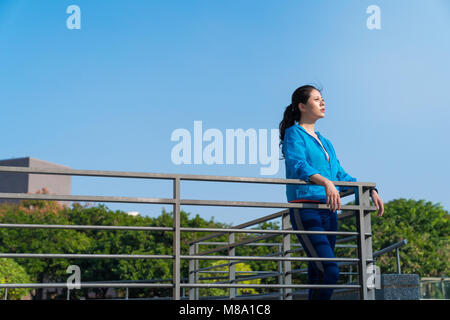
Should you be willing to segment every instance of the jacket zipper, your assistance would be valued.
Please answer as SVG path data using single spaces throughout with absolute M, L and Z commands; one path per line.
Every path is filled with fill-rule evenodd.
M 329 164 L 329 172 L 331 175 L 331 161 L 330 161 L 331 159 L 329 153 L 328 154 L 328 158 L 327 156 L 327 152 L 326 154 L 325 148 L 321 140 L 322 145 L 316 140 L 318 139 L 316 139 L 308 133 L 308 135 L 310 135 L 315 141 L 319 146 L 321 149 L 325 157 L 325 158 Z M 318 138 L 320 141 L 319 135 Z
M 304 128 L 301 128 L 319 145 L 319 146 L 323 153 L 327 162 L 329 162 L 330 172 L 331 174 L 331 165 L 329 153 L 327 158 L 327 152 L 325 150 L 324 146 L 319 143 L 313 136 L 304 130 Z M 318 138 L 320 141 L 319 135 Z M 301 127 L 300 124 L 299 126 Z
M 320 148 L 322 151 L 325 157 L 325 160 L 330 163 L 330 158 L 329 153 L 327 157 L 327 154 L 323 145 L 324 144 L 320 145 L 322 144 L 318 142 L 317 139 L 316 139 L 308 133 L 308 135 L 310 135 L 314 140 Z M 318 139 L 320 140 L 319 136 Z

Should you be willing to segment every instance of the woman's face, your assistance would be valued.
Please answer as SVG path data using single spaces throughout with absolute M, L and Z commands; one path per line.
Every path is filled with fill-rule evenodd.
M 325 104 L 320 92 L 317 90 L 312 90 L 310 94 L 310 96 L 306 104 L 299 103 L 299 107 L 302 114 L 302 118 L 307 118 L 311 120 L 316 120 L 324 117 L 325 115 Z

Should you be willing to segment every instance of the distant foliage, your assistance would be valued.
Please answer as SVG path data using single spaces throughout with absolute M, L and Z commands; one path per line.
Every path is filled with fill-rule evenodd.
M 425 200 L 397 199 L 385 204 L 385 211 L 382 217 L 377 217 L 375 212 L 371 213 L 373 250 L 374 252 L 404 239 L 409 243 L 400 249 L 401 272 L 418 274 L 422 277 L 448 276 L 450 269 L 450 220 L 449 213 L 439 204 L 434 204 Z M 395 250 L 376 259 L 382 273 L 397 273 Z M 340 221 L 340 230 L 345 231 L 356 231 L 354 219 Z

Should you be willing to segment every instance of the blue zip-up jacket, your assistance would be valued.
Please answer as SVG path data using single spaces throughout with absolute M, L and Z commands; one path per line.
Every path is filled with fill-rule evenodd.
M 332 181 L 355 181 L 357 180 L 345 172 L 336 156 L 335 151 L 330 141 L 322 136 L 317 130 L 315 132 L 329 155 L 329 161 L 320 143 L 296 122 L 295 124 L 285 130 L 285 134 L 282 147 L 285 159 L 286 175 L 286 179 L 300 179 L 309 182 L 310 176 L 315 174 L 319 174 Z M 317 185 L 294 185 L 286 185 L 287 202 L 298 200 L 314 200 L 326 203 L 326 198 L 325 187 Z M 336 186 L 338 191 L 343 191 L 349 188 Z

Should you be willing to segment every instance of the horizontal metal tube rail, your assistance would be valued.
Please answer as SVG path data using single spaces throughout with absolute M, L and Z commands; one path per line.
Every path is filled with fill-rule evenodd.
M 175 204 L 177 203 L 176 199 L 164 198 L 121 197 L 115 196 L 114 197 L 102 196 L 70 195 L 31 194 L 19 193 L 0 193 L 0 199 L 36 200 L 59 201 L 72 201 L 79 202 L 83 201 L 92 202 L 105 202 L 128 203 L 155 204 Z M 207 206 L 245 207 L 276 208 L 302 208 L 329 209 L 329 207 L 325 204 L 301 203 L 269 202 L 243 201 L 214 200 L 179 199 L 180 205 Z M 375 211 L 378 209 L 374 206 L 343 205 L 340 210 L 345 210 L 356 211 L 360 208 L 365 211 Z
M 314 234 L 335 235 L 358 235 L 358 232 L 340 231 L 318 231 L 296 230 L 279 230 L 257 229 L 243 229 L 221 228 L 188 228 L 182 227 L 180 231 L 197 232 L 213 232 L 219 230 L 222 232 L 233 233 L 256 233 L 279 234 Z
M 338 248 L 357 248 L 357 245 L 340 245 L 336 244 L 335 247 Z M 294 253 L 304 251 L 304 248 L 302 247 L 300 248 L 292 249 L 285 252 L 288 253 Z
M 245 244 L 242 245 L 246 246 L 279 246 L 279 244 L 277 243 L 249 243 Z M 225 245 L 229 243 L 227 242 L 202 242 L 197 244 L 201 245 Z
M 0 253 L 0 258 L 34 258 L 79 259 L 173 259 L 174 255 L 138 255 L 116 254 L 52 254 L 30 253 Z M 292 261 L 358 261 L 358 258 L 325 258 L 295 257 L 287 258 L 251 256 L 209 256 L 187 255 L 180 255 L 180 258 L 189 260 L 193 259 L 198 260 L 255 260 L 253 261 L 262 260 Z
M 40 229 L 66 229 L 89 230 L 122 230 L 126 231 L 130 230 L 137 231 L 174 231 L 174 228 L 170 227 L 152 227 L 130 226 L 112 226 L 90 225 L 58 225 L 36 224 L 0 224 L 0 228 L 17 228 Z
M 40 194 L 12 193 L 0 193 L 0 199 L 34 200 L 59 201 L 70 201 L 79 202 L 83 201 L 90 202 L 104 202 L 125 203 L 148 204 L 175 204 L 175 199 L 167 198 L 151 198 L 135 197 L 103 196 L 72 195 L 62 195 Z
M 163 179 L 174 180 L 176 179 L 190 181 L 232 182 L 245 183 L 279 184 L 310 184 L 298 179 L 266 178 L 246 177 L 224 176 L 205 175 L 183 174 L 171 174 L 159 173 L 137 172 L 110 171 L 98 170 L 81 170 L 66 168 L 62 169 L 54 168 L 36 168 L 24 167 L 0 166 L 0 172 L 26 173 L 33 174 L 67 175 L 76 176 L 110 177 L 123 178 Z M 335 185 L 339 186 L 354 187 L 360 186 L 362 182 L 335 181 Z M 376 186 L 375 183 L 365 182 L 363 186 L 367 188 Z
M 381 255 L 394 250 L 403 246 L 407 244 L 407 239 L 404 239 L 400 241 L 382 249 L 374 253 L 373 256 L 375 258 Z
M 32 224 L 0 224 L 0 228 L 32 228 L 55 229 L 85 229 L 124 230 L 147 231 L 174 231 L 174 228 L 168 227 L 143 227 L 135 226 L 137 227 L 129 226 L 105 226 L 83 225 L 54 225 Z M 223 231 L 225 233 L 258 233 L 281 234 L 317 234 L 340 235 L 356 235 L 358 232 L 330 231 L 316 231 L 294 230 L 273 230 L 259 229 L 261 230 L 253 229 L 248 230 L 246 229 L 238 229 L 216 228 L 197 228 L 181 227 L 180 230 L 184 232 L 213 232 L 219 230 Z
M 288 288 L 360 288 L 360 285 L 315 285 L 311 284 L 303 285 L 294 284 L 290 285 L 264 284 L 221 284 L 217 283 L 205 284 L 193 284 L 183 283 L 179 286 L 186 288 L 213 288 L 211 287 L 220 288 L 265 288 L 269 289 Z M 172 288 L 174 284 L 161 284 L 119 283 L 86 283 L 80 282 L 80 287 L 83 288 L 153 288 L 151 287 L 160 288 Z M 24 284 L 15 283 L 13 284 L 0 284 L 0 288 L 67 288 L 69 284 L 65 283 L 22 283 Z
M 256 256 L 258 257 L 250 256 L 210 256 L 188 255 L 189 256 L 182 255 L 180 259 L 209 260 L 243 260 L 252 261 L 250 260 L 256 261 L 260 260 L 271 261 L 336 261 L 336 262 L 340 261 L 344 262 L 345 261 L 349 261 L 356 262 L 360 260 L 357 258 L 332 258 L 310 257 L 272 257 Z
M 179 286 L 186 288 L 255 288 L 270 289 L 293 288 L 302 288 L 306 289 L 313 288 L 321 289 L 330 288 L 349 288 L 356 289 L 362 287 L 359 285 L 347 285 L 343 284 L 337 285 L 339 284 L 333 285 L 323 284 L 319 285 L 315 284 L 304 284 L 306 285 L 292 284 L 288 285 L 284 284 L 239 284 L 235 283 L 231 284 L 219 284 L 215 283 L 207 284 L 192 284 L 184 283 Z
M 79 282 L 80 288 L 173 288 L 173 284 L 141 283 L 113 283 L 107 282 L 103 283 L 99 283 Z M 0 283 L 0 288 L 33 288 L 37 289 L 46 288 L 68 288 L 68 283 L 16 283 L 10 284 Z
M 41 258 L 48 259 L 46 258 L 65 259 L 172 259 L 175 257 L 172 255 L 140 255 L 118 254 L 53 254 L 31 253 L 0 253 L 0 258 Z
M 271 274 L 274 272 L 272 271 L 242 271 L 236 270 L 235 273 L 238 274 Z M 227 273 L 230 271 L 219 270 L 215 270 L 217 271 L 197 271 L 200 273 Z

